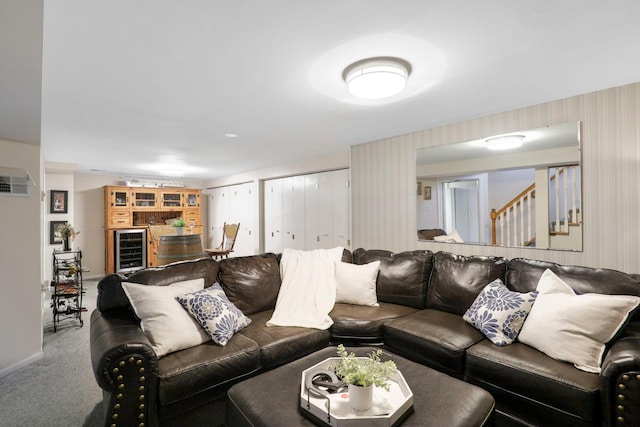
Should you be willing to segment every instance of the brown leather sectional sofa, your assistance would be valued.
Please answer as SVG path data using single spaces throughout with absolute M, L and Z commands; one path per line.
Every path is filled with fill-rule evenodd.
M 640 315 L 636 315 L 610 344 L 600 374 L 584 372 L 567 363 L 558 361 L 520 342 L 501 347 L 494 345 L 477 330 L 463 320 L 462 315 L 483 288 L 496 278 L 501 278 L 510 289 L 520 292 L 534 291 L 539 278 L 546 269 L 550 269 L 580 293 L 640 295 L 640 276 L 609 270 L 562 265 L 534 260 L 479 256 L 465 257 L 444 252 L 416 251 L 394 253 L 382 250 L 357 249 L 352 253 L 345 250 L 342 261 L 363 264 L 376 260 L 381 261 L 377 284 L 378 307 L 337 304 L 331 314 L 334 324 L 330 330 L 264 326 L 274 309 L 280 285 L 279 256 L 271 254 L 225 259 L 219 262 L 209 259 L 182 262 L 135 273 L 126 281 L 161 286 L 180 281 L 203 277 L 208 285 L 218 281 L 231 301 L 252 319 L 252 323 L 236 334 L 224 347 L 208 342 L 157 358 L 132 311 L 120 284 L 124 277 L 110 274 L 99 282 L 97 308 L 91 315 L 91 358 L 96 379 L 104 394 L 105 425 L 130 426 L 181 425 L 223 425 L 226 390 L 238 381 L 289 362 L 337 342 L 381 344 L 393 352 L 484 388 L 496 398 L 496 424 L 502 425 L 577 426 L 640 425 Z

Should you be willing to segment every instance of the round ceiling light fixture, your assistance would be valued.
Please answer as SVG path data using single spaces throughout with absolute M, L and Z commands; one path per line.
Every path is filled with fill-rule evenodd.
M 343 71 L 342 76 L 347 86 L 348 90 L 353 96 L 363 99 L 381 99 L 390 97 L 399 93 L 404 89 L 407 79 L 411 72 L 411 65 L 403 59 L 391 57 L 375 57 L 358 61 L 350 65 Z
M 507 150 L 517 148 L 523 145 L 524 135 L 506 135 L 504 136 L 492 137 L 484 141 L 488 149 L 493 150 Z

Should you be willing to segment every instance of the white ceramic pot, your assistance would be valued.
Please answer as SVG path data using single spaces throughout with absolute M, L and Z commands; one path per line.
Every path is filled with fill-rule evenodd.
M 183 235 L 184 233 L 184 227 L 174 227 L 176 231 L 176 234 L 179 235 Z
M 348 387 L 349 395 L 349 402 L 352 407 L 357 411 L 364 411 L 372 407 L 373 390 L 374 386 L 372 385 L 364 387 L 350 384 Z

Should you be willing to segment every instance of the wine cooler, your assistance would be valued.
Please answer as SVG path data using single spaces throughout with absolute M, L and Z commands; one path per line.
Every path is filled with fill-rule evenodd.
M 145 268 L 147 263 L 146 229 L 132 229 L 130 230 L 115 230 L 115 273 L 130 273 Z

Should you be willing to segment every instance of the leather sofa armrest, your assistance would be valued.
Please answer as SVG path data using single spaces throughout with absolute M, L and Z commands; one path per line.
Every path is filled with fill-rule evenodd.
M 603 417 L 602 421 L 604 426 L 613 426 L 640 425 L 640 321 L 628 325 L 623 336 L 614 342 L 603 361 L 600 382 L 600 388 L 603 411 Z
M 92 367 L 98 384 L 103 390 L 103 401 L 105 417 L 104 425 L 138 425 L 153 426 L 158 424 L 157 415 L 158 359 L 148 339 L 132 315 L 125 311 L 110 311 L 102 312 L 96 309 L 91 316 L 90 341 Z

